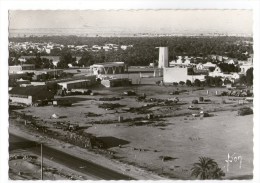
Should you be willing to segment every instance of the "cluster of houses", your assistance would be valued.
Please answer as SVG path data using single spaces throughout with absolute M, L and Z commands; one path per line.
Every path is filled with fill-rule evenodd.
M 119 49 L 125 50 L 129 48 L 133 47 L 133 45 L 125 45 L 109 44 L 106 44 L 102 45 L 93 45 L 92 47 L 88 47 L 88 45 L 84 45 L 84 50 L 89 51 L 91 51 L 96 52 L 101 50 L 108 51 L 113 51 L 111 50 L 117 51 Z M 78 46 L 70 45 L 67 47 L 74 48 L 78 49 L 79 47 L 82 48 L 82 46 Z
M 44 53 L 48 55 L 51 54 L 54 49 L 60 51 L 66 46 L 63 45 L 50 42 L 46 43 L 42 43 L 22 42 L 17 42 L 19 43 L 14 42 L 10 42 L 9 45 L 9 49 L 11 49 L 15 51 L 19 51 L 26 52 L 29 54 L 33 54 L 35 49 L 37 52 L 38 53 Z M 116 51 L 119 49 L 125 50 L 129 48 L 133 47 L 133 45 L 121 45 L 109 43 L 108 44 L 100 45 L 92 45 L 94 46 L 86 45 L 67 45 L 68 49 L 69 49 L 73 52 L 78 52 L 91 51 L 96 52 L 101 50 L 108 51 L 112 51 L 112 50 Z
M 65 47 L 63 46 L 65 45 L 53 43 L 52 42 L 46 43 L 41 43 L 23 42 L 9 42 L 9 49 L 11 49 L 17 51 L 24 51 L 22 52 L 28 51 L 29 55 L 30 53 L 32 54 L 34 50 L 37 50 L 37 53 L 42 53 L 51 54 L 51 50 L 56 49 L 60 50 Z
M 128 66 L 123 62 L 110 62 L 106 63 L 95 64 L 88 68 L 84 68 L 84 70 L 89 70 L 88 74 L 82 74 L 78 77 L 65 78 L 55 78 L 66 71 L 62 69 L 46 69 L 36 70 L 34 64 L 24 64 L 12 66 L 9 66 L 9 86 L 10 100 L 13 102 L 18 102 L 32 105 L 35 100 L 33 96 L 35 94 L 37 101 L 41 95 L 44 100 L 44 93 L 48 94 L 47 98 L 52 96 L 47 86 L 48 83 L 57 83 L 62 90 L 68 91 L 74 89 L 85 89 L 98 82 L 98 78 L 101 84 L 106 87 L 121 86 L 125 86 L 131 84 L 131 79 L 129 79 Z M 201 81 L 205 81 L 205 76 L 217 77 L 221 77 L 223 81 L 227 79 L 234 83 L 237 80 L 243 75 L 245 75 L 248 69 L 253 68 L 253 55 L 249 55 L 248 61 L 240 61 L 238 60 L 216 55 L 212 55 L 208 56 L 214 61 L 203 63 L 198 63 L 199 58 L 195 57 L 182 56 L 178 56 L 176 60 L 168 62 L 168 47 L 160 47 L 159 60 L 159 67 L 153 71 L 159 70 L 161 74 L 158 75 L 163 77 L 163 83 L 170 83 L 190 80 L 192 83 L 197 79 Z M 233 65 L 240 68 L 240 72 L 224 72 L 218 65 L 224 63 L 227 65 Z M 112 44 L 107 44 L 105 48 L 110 49 L 110 48 L 114 49 L 118 45 Z M 11 81 L 15 81 L 16 86 L 11 86 Z M 32 90 L 40 91 L 42 93 L 37 96 L 37 92 L 34 92 Z M 68 45 L 71 49 L 76 48 L 72 45 Z M 113 76 L 119 74 L 120 78 Z M 26 79 L 29 74 L 31 78 Z M 54 79 L 50 79 L 45 77 L 51 77 Z M 153 77 L 157 77 L 155 73 Z M 38 89 L 42 87 L 42 91 Z M 122 49 L 128 49 L 126 47 Z M 33 92 L 33 95 L 29 94 Z
M 243 53 L 248 56 L 248 59 L 243 61 L 233 58 L 229 58 L 225 56 L 215 55 L 209 55 L 207 60 L 212 60 L 205 63 L 199 62 L 199 60 L 205 60 L 205 58 L 201 57 L 178 56 L 175 60 L 168 62 L 168 47 L 159 47 L 159 69 L 163 69 L 163 82 L 166 83 L 181 82 L 181 81 L 185 82 L 189 79 L 192 83 L 197 79 L 201 81 L 205 81 L 205 76 L 217 77 L 221 77 L 223 81 L 227 79 L 233 82 L 239 79 L 242 75 L 246 75 L 247 70 L 253 67 L 253 54 Z M 241 71 L 227 72 L 220 67 L 220 64 L 224 64 L 228 66 L 233 66 L 239 69 Z
M 208 68 L 211 67 L 215 67 L 216 65 L 216 63 L 224 63 L 236 65 L 240 65 L 238 66 L 252 64 L 253 62 L 253 54 L 248 54 L 248 56 L 249 56 L 247 60 L 241 61 L 235 58 L 229 58 L 226 56 L 214 55 L 210 55 L 207 57 L 215 63 L 208 62 L 202 65 L 202 63 L 198 63 L 201 65 L 197 66 L 198 64 L 196 63 L 198 59 L 202 59 L 200 60 L 206 59 L 202 57 L 177 56 L 177 59 L 170 61 L 169 64 L 170 67 L 179 66 L 192 66 Z

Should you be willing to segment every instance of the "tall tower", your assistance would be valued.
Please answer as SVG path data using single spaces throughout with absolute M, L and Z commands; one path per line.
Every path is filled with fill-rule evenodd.
M 168 67 L 169 63 L 168 62 L 168 47 L 159 47 L 159 59 L 158 68 L 163 68 Z

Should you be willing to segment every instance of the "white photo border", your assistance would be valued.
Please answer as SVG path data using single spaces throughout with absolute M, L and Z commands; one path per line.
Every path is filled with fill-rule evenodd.
M 32 182 L 30 181 L 13 181 L 8 179 L 8 156 L 9 158 L 8 149 L 8 10 L 101 10 L 99 9 L 108 10 L 116 10 L 123 9 L 127 10 L 136 9 L 224 9 L 252 9 L 254 18 L 253 34 L 254 42 L 254 175 L 253 180 L 243 180 L 243 182 L 260 182 L 259 154 L 260 124 L 260 112 L 256 113 L 260 108 L 259 85 L 260 71 L 259 73 L 260 66 L 259 45 L 260 37 L 259 35 L 260 31 L 259 27 L 260 19 L 260 15 L 259 11 L 260 7 L 260 1 L 256 0 L 170 0 L 152 0 L 154 1 L 146 0 L 101 0 L 44 0 L 46 1 L 39 0 L 1 0 L 0 9 L 0 70 L 0 84 L 1 88 L 0 99 L 0 112 L 1 110 L 0 121 L 0 183 L 15 182 Z M 232 183 L 241 182 L 241 180 L 233 180 Z M 67 181 L 55 181 L 58 183 L 69 182 Z M 176 180 L 170 180 L 162 182 L 171 182 Z M 224 180 L 220 182 L 232 182 Z M 184 182 L 179 180 L 175 182 Z M 81 181 L 72 181 L 75 182 L 83 182 Z M 44 181 L 48 183 L 52 181 Z M 153 181 L 145 181 L 149 183 Z M 207 182 L 214 182 L 212 181 L 204 181 Z

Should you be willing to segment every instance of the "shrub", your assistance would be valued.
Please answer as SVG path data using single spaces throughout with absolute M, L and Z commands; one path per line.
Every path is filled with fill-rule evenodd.
M 179 83 L 182 87 L 185 83 L 184 81 L 180 81 Z
M 238 114 L 239 116 L 243 116 L 253 114 L 253 110 L 251 108 L 247 107 L 246 108 L 242 108 L 238 110 Z
M 198 104 L 198 100 L 192 100 L 192 104 Z
M 194 84 L 194 86 L 198 86 L 197 87 L 201 86 L 201 81 L 197 79 L 195 79 Z
M 188 86 L 192 86 L 192 82 L 190 80 L 186 80 L 186 85 Z
M 178 82 L 173 82 L 173 86 L 178 86 Z

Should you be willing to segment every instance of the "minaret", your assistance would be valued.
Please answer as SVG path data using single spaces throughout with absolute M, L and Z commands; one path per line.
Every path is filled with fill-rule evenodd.
M 168 59 L 168 47 L 159 47 L 159 59 L 158 68 L 164 68 L 169 66 Z

